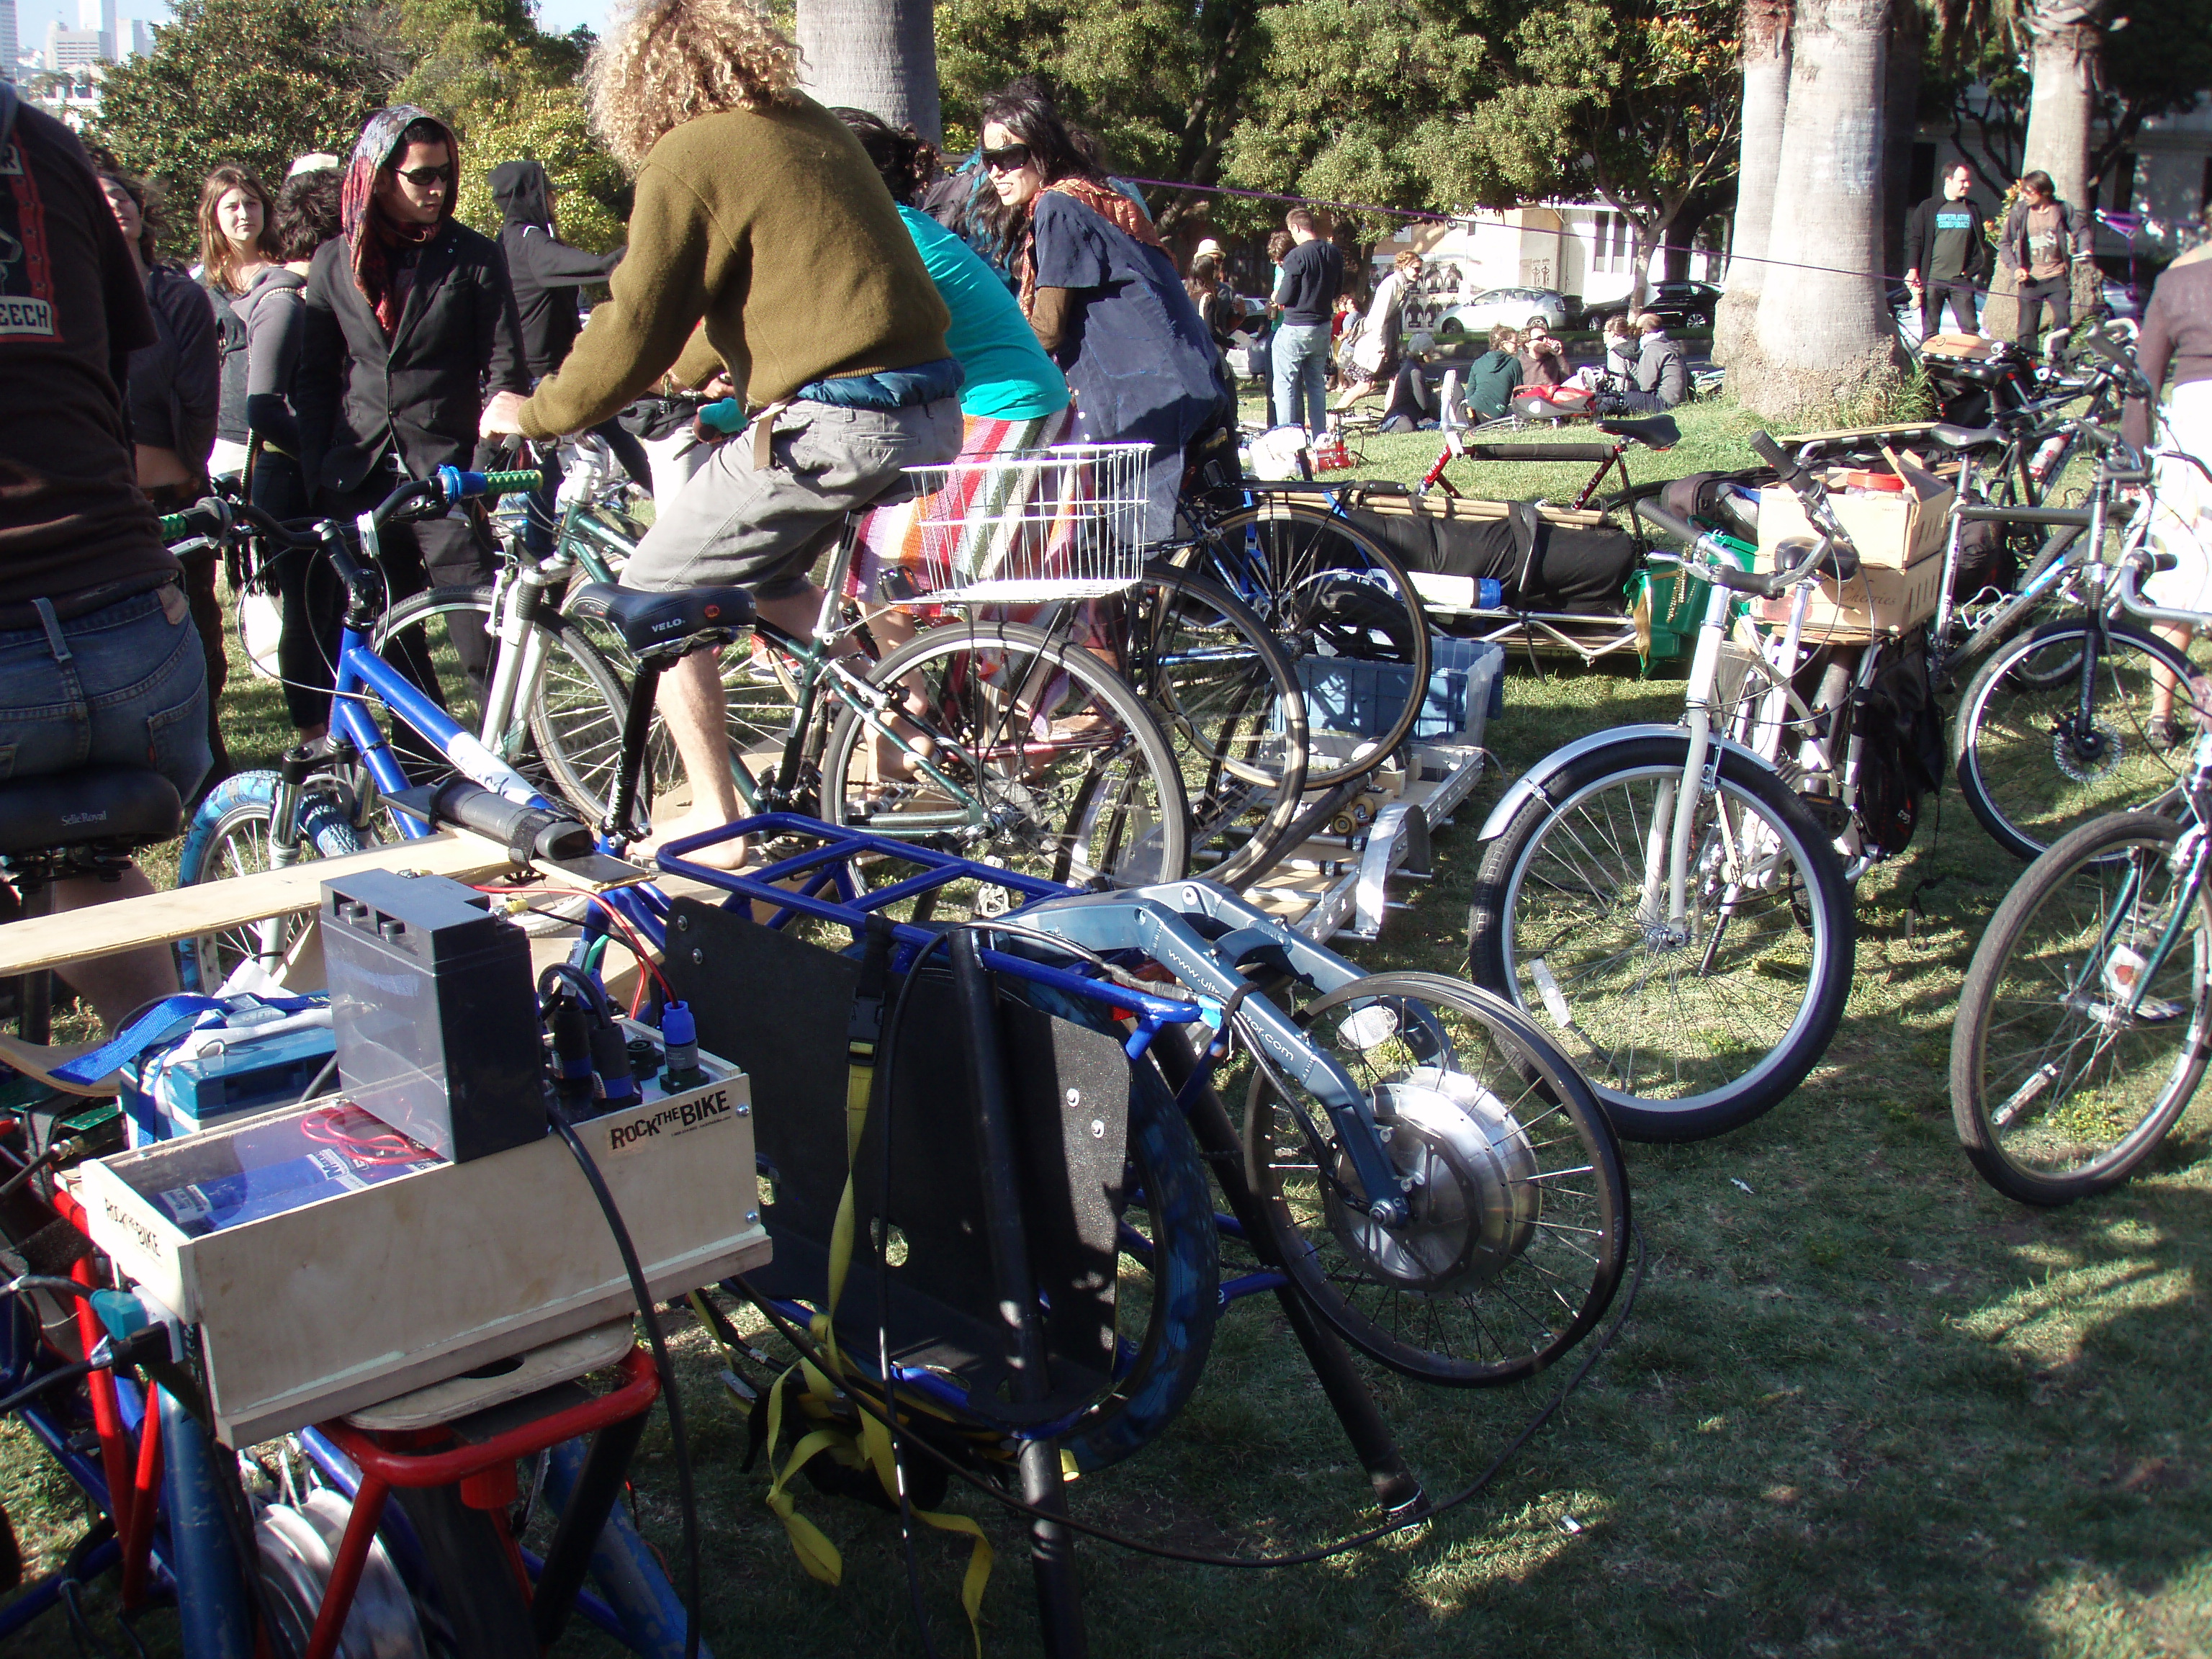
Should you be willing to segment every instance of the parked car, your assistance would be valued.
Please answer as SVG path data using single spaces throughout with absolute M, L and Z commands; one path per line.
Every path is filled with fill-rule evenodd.
M 1626 297 L 1589 305 L 1583 316 L 1586 327 L 1599 328 L 1611 316 L 1638 311 L 1657 315 L 1670 327 L 1694 330 L 1710 327 L 1723 291 L 1715 285 L 1701 282 L 1659 282 L 1640 307 L 1632 307 Z
M 1445 309 L 1432 329 L 1438 341 L 1449 342 L 1470 335 L 1482 335 L 1500 324 L 1519 329 L 1538 320 L 1554 331 L 1569 326 L 1573 309 L 1565 296 L 1556 291 L 1531 288 L 1510 288 L 1488 290 Z

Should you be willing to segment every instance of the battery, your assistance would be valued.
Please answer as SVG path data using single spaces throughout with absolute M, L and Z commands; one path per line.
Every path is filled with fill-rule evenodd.
M 526 936 L 505 918 L 490 913 L 485 896 L 447 878 L 368 871 L 323 882 L 320 919 L 342 1090 L 359 1107 L 440 1156 L 460 1164 L 533 1141 L 548 1133 L 538 1011 Z

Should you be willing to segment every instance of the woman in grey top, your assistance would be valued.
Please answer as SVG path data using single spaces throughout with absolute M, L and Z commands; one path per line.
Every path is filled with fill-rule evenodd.
M 212 299 L 220 340 L 221 394 L 212 471 L 219 476 L 245 473 L 254 438 L 263 446 L 252 473 L 253 503 L 281 520 L 303 516 L 308 506 L 297 459 L 298 435 L 289 396 L 301 335 L 303 279 L 284 266 L 272 242 L 274 205 L 261 181 L 247 169 L 228 162 L 213 169 L 204 182 L 198 209 L 203 282 Z

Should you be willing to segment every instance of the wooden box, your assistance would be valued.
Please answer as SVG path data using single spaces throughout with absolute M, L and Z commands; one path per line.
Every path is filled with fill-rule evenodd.
M 1857 575 L 1844 583 L 1824 576 L 1808 604 L 1802 631 L 1803 643 L 1815 646 L 1826 639 L 1842 641 L 1909 628 L 1931 617 L 1936 611 L 1944 563 L 1941 546 L 1904 570 L 1865 562 Z M 1753 616 L 1771 629 L 1786 626 L 1792 600 L 1788 594 L 1753 601 Z
M 622 1317 L 635 1304 L 612 1235 L 573 1155 L 557 1134 L 462 1164 L 440 1164 L 195 1237 L 149 1196 L 236 1171 L 258 1129 L 265 1146 L 321 1100 L 89 1164 L 80 1190 L 94 1243 L 155 1298 L 201 1331 L 202 1355 L 218 1434 L 235 1447 L 358 1409 Z M 748 1079 L 733 1066 L 702 1053 L 707 1085 L 668 1094 L 648 1084 L 644 1103 L 576 1126 L 624 1220 L 656 1300 L 765 1263 L 771 1249 L 760 1219 Z
M 1866 565 L 1902 572 L 1943 549 L 1955 489 L 1944 484 L 1917 495 L 1911 489 L 1849 495 L 1838 489 L 1829 497 L 1835 516 Z M 1761 489 L 1759 527 L 1759 569 L 1775 568 L 1774 551 L 1784 540 L 1817 538 L 1794 489 L 1777 484 Z

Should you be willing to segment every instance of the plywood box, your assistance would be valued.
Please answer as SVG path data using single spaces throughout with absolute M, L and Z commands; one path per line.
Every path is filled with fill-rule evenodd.
M 1905 629 L 1934 615 L 1945 562 L 1940 547 L 1905 570 L 1868 563 L 1848 582 L 1823 576 L 1807 608 L 1802 639 L 1808 646 L 1834 635 L 1856 635 Z M 1779 629 L 1787 623 L 1792 600 L 1788 594 L 1753 601 L 1753 614 L 1770 629 Z
M 634 1301 L 613 1238 L 580 1170 L 557 1134 L 462 1164 L 442 1164 L 195 1237 L 151 1196 L 238 1170 L 257 1130 L 267 1139 L 330 1102 L 322 1100 L 87 1164 L 81 1192 L 94 1242 L 165 1306 L 198 1327 L 216 1425 L 226 1443 L 239 1446 L 365 1407 L 623 1316 Z M 765 1263 L 771 1249 L 760 1219 L 748 1079 L 733 1066 L 702 1054 L 708 1082 L 577 1125 L 629 1231 L 653 1297 L 665 1298 Z

